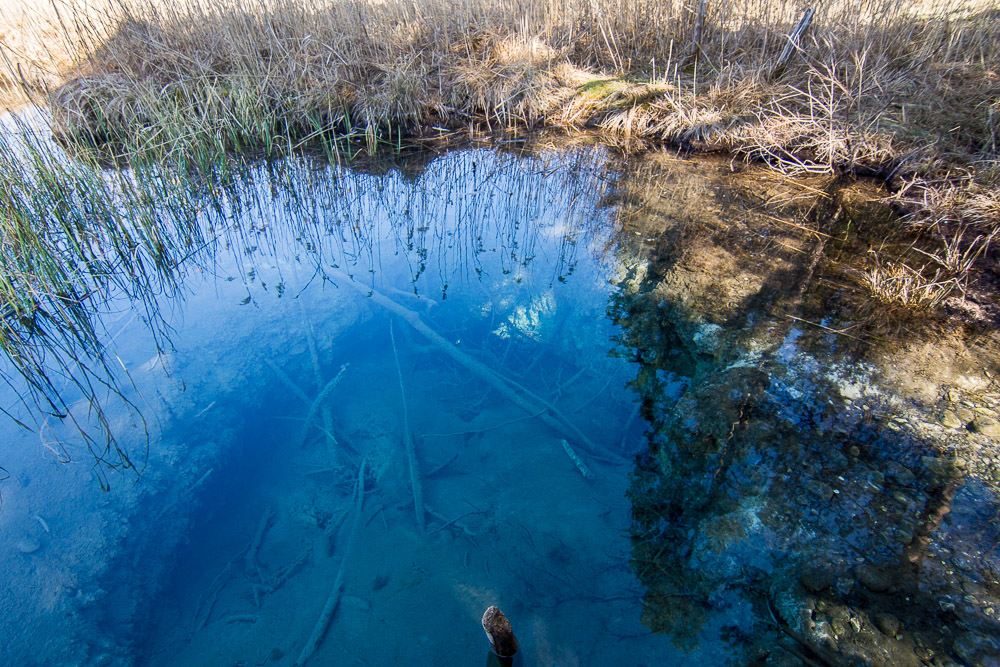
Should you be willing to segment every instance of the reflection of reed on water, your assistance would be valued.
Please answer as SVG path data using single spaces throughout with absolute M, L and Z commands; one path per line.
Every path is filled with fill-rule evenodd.
M 14 117 L 0 135 L 0 229 L 3 235 L 0 343 L 9 362 L 0 372 L 20 398 L 20 405 L 0 408 L 26 428 L 44 432 L 49 419 L 71 422 L 95 459 L 101 484 L 107 486 L 107 470 L 134 468 L 134 454 L 119 444 L 107 410 L 110 395 L 144 424 L 126 369 L 115 360 L 107 315 L 126 307 L 136 310 L 159 351 L 169 349 L 171 330 L 160 310 L 167 300 L 183 298 L 185 275 L 193 268 L 213 275 L 220 263 L 232 262 L 249 289 L 262 262 L 277 267 L 281 275 L 300 264 L 309 272 L 294 295 L 316 282 L 330 281 L 329 268 L 345 269 L 357 280 L 372 282 L 385 252 L 406 256 L 406 292 L 446 299 L 450 284 L 483 279 L 482 253 L 499 249 L 502 273 L 515 279 L 551 234 L 559 240 L 552 280 L 563 279 L 573 271 L 580 249 L 578 242 L 600 222 L 588 213 L 595 193 L 605 187 L 601 153 L 592 149 L 523 158 L 511 153 L 472 151 L 451 154 L 428 163 L 423 155 L 410 162 L 400 157 L 392 169 L 380 164 L 348 168 L 313 155 L 249 164 L 235 157 L 206 172 L 138 163 L 110 169 L 91 154 L 65 155 L 33 119 Z M 288 283 L 283 276 L 274 287 L 282 295 Z

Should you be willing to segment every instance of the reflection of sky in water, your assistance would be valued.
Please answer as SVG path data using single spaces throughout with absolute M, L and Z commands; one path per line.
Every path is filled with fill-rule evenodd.
M 626 439 L 631 450 L 643 429 L 626 383 L 633 372 L 625 361 L 607 357 L 615 329 L 605 315 L 615 264 L 602 255 L 609 242 L 609 212 L 596 205 L 610 183 L 599 150 L 523 159 L 484 151 L 452 152 L 415 175 L 356 173 L 303 160 L 259 167 L 237 177 L 238 187 L 207 193 L 197 203 L 204 246 L 183 263 L 182 298 L 157 297 L 158 309 L 129 310 L 121 299 L 110 301 L 104 317 L 118 363 L 131 372 L 122 391 L 139 405 L 146 425 L 108 398 L 108 411 L 121 441 L 141 449 L 143 428 L 150 430 L 150 454 L 140 481 L 112 473 L 110 494 L 99 495 L 72 430 L 47 417 L 41 432 L 67 450 L 75 462 L 54 466 L 32 441 L 39 436 L 10 430 L 5 458 L 14 477 L 4 492 L 10 538 L 4 541 L 5 604 L 22 604 L 25 613 L 3 624 L 5 661 L 29 661 L 46 652 L 76 664 L 292 664 L 312 631 L 338 571 L 344 571 L 337 609 L 314 660 L 388 665 L 411 657 L 439 664 L 482 663 L 487 647 L 478 618 L 489 604 L 499 604 L 513 621 L 527 664 L 657 664 L 675 650 L 639 623 L 642 591 L 629 564 Z M 347 274 L 419 316 L 461 354 L 501 373 L 506 384 L 541 408 L 550 403 L 605 453 L 595 458 L 579 442 L 569 446 L 594 477 L 586 479 L 559 441 L 576 437 L 511 404 L 433 342 L 344 284 Z M 415 525 L 399 383 L 403 383 L 428 517 L 423 533 Z M 367 490 L 353 548 L 349 550 L 353 483 L 364 459 Z M 158 313 L 170 343 L 157 352 L 144 325 L 149 313 Z M 397 375 L 389 331 L 393 322 L 401 379 Z M 340 384 L 322 391 L 345 365 Z
M 651 216 L 650 230 L 620 232 L 619 210 L 601 206 L 632 186 L 655 192 L 633 173 L 607 173 L 603 151 L 592 149 L 527 157 L 477 150 L 449 153 L 417 168 L 362 174 L 304 158 L 252 167 L 202 191 L 184 205 L 198 211 L 197 229 L 174 235 L 184 299 L 158 295 L 135 307 L 112 299 L 104 316 L 118 363 L 131 373 L 118 381 L 147 419 L 152 451 L 141 480 L 112 476 L 113 492 L 98 496 L 83 450 L 66 424 L 48 417 L 36 434 L 4 427 L 12 478 L 4 489 L 4 602 L 26 607 L 21 616 L 7 616 L 0 632 L 32 640 L 1 643 L 10 663 L 38 644 L 72 664 L 293 664 L 341 570 L 340 602 L 315 660 L 379 664 L 419 659 L 441 664 L 482 663 L 485 646 L 478 618 L 489 604 L 499 604 L 513 621 L 527 664 L 693 664 L 795 656 L 832 664 L 870 641 L 899 665 L 930 647 L 974 664 L 995 625 L 995 489 L 965 476 L 951 456 L 933 450 L 897 401 L 876 386 L 874 368 L 828 354 L 839 340 L 802 323 L 814 315 L 794 309 L 812 297 L 796 266 L 754 277 L 775 286 L 729 320 L 710 317 L 712 278 L 726 278 L 723 257 L 740 255 L 712 228 L 712 243 L 701 244 L 696 222 Z M 417 455 L 428 519 L 424 532 L 416 527 L 404 434 L 408 424 Z M 107 397 L 114 431 L 133 448 L 143 448 L 143 424 Z M 356 538 L 350 539 L 352 490 L 363 459 L 367 489 Z M 506 387 L 538 408 L 519 407 L 476 372 L 480 366 L 500 372 Z M 675 266 L 685 278 L 674 298 L 654 291 L 668 284 Z M 155 349 L 144 322 L 169 334 L 169 345 Z M 641 239 L 656 257 L 647 267 L 631 245 Z M 62 447 L 76 462 L 57 466 L 45 462 Z M 406 323 L 400 312 L 428 324 L 439 340 Z M 585 479 L 562 439 L 594 476 Z M 547 401 L 563 416 L 543 422 Z M 258 525 L 263 536 L 248 561 Z

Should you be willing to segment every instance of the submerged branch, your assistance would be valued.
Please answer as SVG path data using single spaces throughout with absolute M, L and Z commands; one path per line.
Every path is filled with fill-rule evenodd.
M 339 603 L 347 563 L 352 556 L 363 505 L 366 460 L 362 460 L 359 470 L 355 495 L 354 517 L 345 552 L 332 587 L 317 621 L 309 638 L 294 664 L 297 667 L 304 665 L 315 653 L 324 637 Z
M 416 520 L 419 528 L 423 532 L 425 525 L 425 511 L 423 499 L 422 484 L 412 435 L 409 425 L 405 388 L 392 326 L 390 321 L 390 336 L 400 389 L 403 413 L 403 434 L 409 467 L 411 487 L 414 501 Z
M 340 278 L 342 283 L 370 298 L 379 305 L 397 315 L 449 357 L 468 370 L 503 396 L 507 400 L 529 413 L 535 414 L 541 406 L 547 411 L 538 416 L 542 421 L 555 430 L 568 432 L 576 440 L 581 443 L 590 455 L 605 458 L 609 455 L 618 456 L 609 453 L 605 454 L 560 411 L 552 405 L 509 378 L 499 376 L 487 366 L 460 350 L 424 323 L 418 314 L 389 299 L 373 289 L 364 287 L 339 270 L 333 270 L 332 274 Z

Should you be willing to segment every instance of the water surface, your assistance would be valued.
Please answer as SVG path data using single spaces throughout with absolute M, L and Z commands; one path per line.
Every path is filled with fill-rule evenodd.
M 145 464 L 141 472 L 97 469 L 72 424 L 4 399 L 33 432 L 5 423 L 2 530 L 4 661 L 11 664 L 153 665 L 232 664 L 483 664 L 489 649 L 478 620 L 488 605 L 498 604 L 513 622 L 524 665 L 639 665 L 861 660 L 908 665 L 950 659 L 989 665 L 996 625 L 997 536 L 990 519 L 997 507 L 991 438 L 972 424 L 995 408 L 996 386 L 977 368 L 990 356 L 952 339 L 932 358 L 869 327 L 844 275 L 851 244 L 833 234 L 838 216 L 770 221 L 720 163 L 691 164 L 656 156 L 626 164 L 601 147 L 519 152 L 468 149 L 387 166 L 349 169 L 308 157 L 238 168 L 191 199 L 197 243 L 180 250 L 175 287 L 133 298 L 114 293 L 95 316 L 121 373 L 99 396 L 119 443 Z M 86 424 L 93 399 L 66 382 L 66 404 Z M 942 409 L 971 412 L 968 428 L 943 427 L 938 418 Z M 907 385 L 880 354 L 931 379 Z M 338 601 L 327 628 L 315 627 L 330 599 Z M 314 631 L 323 638 L 313 656 L 302 652 Z

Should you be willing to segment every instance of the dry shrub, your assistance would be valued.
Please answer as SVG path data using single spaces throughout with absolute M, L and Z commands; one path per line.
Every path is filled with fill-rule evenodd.
M 465 114 L 477 114 L 507 125 L 534 125 L 546 115 L 572 97 L 575 91 L 561 83 L 556 73 L 556 66 L 567 66 L 565 59 L 539 38 L 524 38 L 488 34 L 476 36 L 472 44 L 455 50 L 465 56 L 448 63 L 442 74 L 452 83 L 445 92 L 449 105 Z
M 746 156 L 791 149 L 816 152 L 805 161 L 817 166 L 885 159 L 893 148 L 881 136 L 904 137 L 903 145 L 918 144 L 937 133 L 957 149 L 972 150 L 989 145 L 996 124 L 990 114 L 1000 94 L 992 65 L 1000 54 L 1000 32 L 993 2 L 937 3 L 925 0 L 824 3 L 797 53 L 775 81 L 775 64 L 802 9 L 792 0 L 739 0 L 709 3 L 696 58 L 692 43 L 693 13 L 682 0 L 555 0 L 543 4 L 521 0 L 500 4 L 460 0 L 280 0 L 165 3 L 159 0 L 108 0 L 104 12 L 82 12 L 72 4 L 64 8 L 74 26 L 43 65 L 68 77 L 87 76 L 69 92 L 54 97 L 54 105 L 84 106 L 72 96 L 86 94 L 85 82 L 94 84 L 94 99 L 110 102 L 105 93 L 127 81 L 135 88 L 117 108 L 146 109 L 136 126 L 158 117 L 157 85 L 193 89 L 188 98 L 204 97 L 203 87 L 221 82 L 283 108 L 282 128 L 313 128 L 316 123 L 345 123 L 355 129 L 417 128 L 429 120 L 463 125 L 471 115 L 503 125 L 541 123 L 601 127 L 624 136 L 727 144 L 726 130 L 745 126 L 728 144 L 748 143 Z M 826 142 L 797 130 L 803 120 L 836 122 L 847 130 L 828 132 Z M 626 79 L 621 86 L 607 84 L 601 96 L 589 85 L 604 79 Z M 25 49 L 6 52 L 11 62 L 25 63 Z M 85 118 L 75 112 L 66 114 L 65 121 Z M 787 121 L 760 122 L 777 114 Z M 953 104 L 954 95 L 964 95 L 965 104 Z M 941 128 L 940 119 L 962 129 Z
M 861 284 L 868 289 L 870 295 L 879 302 L 889 305 L 907 308 L 933 308 L 939 306 L 961 286 L 957 278 L 942 278 L 939 271 L 931 278 L 925 277 L 923 270 L 916 270 L 900 261 L 882 260 L 876 259 L 874 266 L 862 273 Z
M 600 128 L 631 137 L 681 143 L 685 144 L 695 142 L 711 143 L 731 122 L 724 110 L 700 104 L 696 101 L 687 105 L 665 97 L 643 108 L 633 107 L 610 113 L 600 123 Z
M 971 175 L 963 178 L 931 181 L 915 178 L 887 200 L 905 212 L 906 229 L 916 233 L 920 243 L 909 247 L 910 254 L 923 263 L 918 270 L 900 261 L 880 260 L 877 253 L 874 267 L 864 273 L 861 282 L 877 300 L 904 306 L 937 307 L 955 293 L 965 298 L 977 274 L 976 267 L 990 259 L 996 237 L 1000 234 L 1000 193 L 995 188 L 976 183 Z
M 972 182 L 958 184 L 950 183 L 936 187 L 930 185 L 919 188 L 921 196 L 907 198 L 904 190 L 896 199 L 911 204 L 914 209 L 912 218 L 915 224 L 927 227 L 934 226 L 959 227 L 983 234 L 992 234 L 1000 230 L 1000 189 Z
M 739 124 L 718 140 L 719 145 L 748 159 L 762 161 L 785 173 L 827 173 L 838 169 L 848 171 L 874 171 L 893 162 L 898 156 L 891 138 L 882 134 L 862 132 L 839 119 L 819 124 L 814 117 L 786 112 L 761 112 L 755 120 Z
M 32 0 L 0 0 L 0 105 L 11 107 L 25 103 L 35 94 L 53 90 L 66 81 L 67 74 L 73 71 L 80 59 L 80 55 L 93 48 L 93 43 L 85 26 L 98 22 L 110 4 L 110 0 L 93 0 L 65 5 L 61 3 Z

